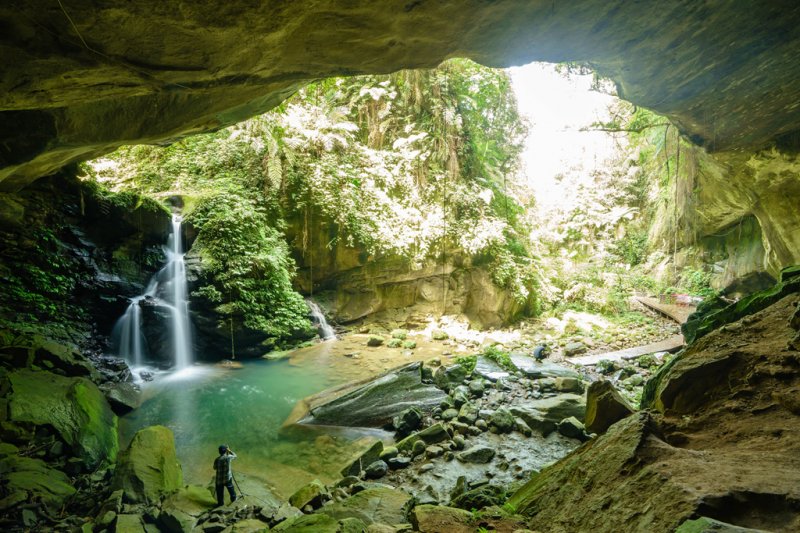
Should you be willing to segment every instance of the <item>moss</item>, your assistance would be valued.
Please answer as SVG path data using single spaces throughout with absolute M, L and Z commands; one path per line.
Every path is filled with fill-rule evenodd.
M 113 461 L 116 457 L 118 449 L 117 420 L 104 396 L 93 383 L 83 378 L 68 378 L 45 372 L 23 370 L 14 373 L 9 376 L 13 391 L 10 399 L 9 418 L 14 422 L 53 426 L 66 443 L 72 447 L 74 453 L 85 461 L 88 467 L 94 468 L 106 461 Z
M 390 334 L 392 338 L 400 339 L 401 340 L 405 340 L 408 334 L 408 331 L 404 329 L 394 329 L 396 330 L 392 330 Z
M 414 349 L 418 346 L 417 345 L 416 341 L 411 340 L 407 340 L 402 343 L 403 348 L 408 349 Z
M 42 460 L 23 457 L 10 456 L 0 461 L 0 471 L 4 472 L 6 488 L 9 494 L 25 492 L 30 496 L 26 499 L 30 501 L 37 500 L 41 501 L 53 511 L 58 511 L 66 499 L 75 494 L 76 490 L 70 483 L 68 478 L 63 472 L 50 468 Z
M 682 327 L 682 331 L 688 345 L 700 338 L 720 327 L 762 310 L 776 302 L 787 295 L 800 290 L 800 277 L 791 269 L 785 269 L 786 275 L 782 273 L 781 279 L 785 280 L 768 289 L 753 294 L 721 309 L 716 305 L 710 305 L 698 309 Z

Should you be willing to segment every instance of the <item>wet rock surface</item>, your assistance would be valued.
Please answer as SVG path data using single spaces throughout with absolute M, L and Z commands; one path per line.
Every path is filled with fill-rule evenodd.
M 427 413 L 442 402 L 445 394 L 435 386 L 423 383 L 419 363 L 412 363 L 404 367 L 394 370 L 343 393 L 339 390 L 332 391 L 328 400 L 325 393 L 316 396 L 308 415 L 302 419 L 302 423 L 368 427 L 382 427 L 390 425 L 394 417 L 398 416 L 404 411 L 412 407 Z
M 787 391 L 798 391 L 800 354 L 786 344 L 796 333 L 788 324 L 799 295 L 794 294 L 725 328 L 707 334 L 660 371 L 646 404 L 656 411 L 636 413 L 610 426 L 607 433 L 588 443 L 562 461 L 534 477 L 508 501 L 531 519 L 531 527 L 555 531 L 577 531 L 585 529 L 671 531 L 697 515 L 712 513 L 715 519 L 737 527 L 789 532 L 800 528 L 800 514 L 798 510 L 800 475 L 797 466 L 800 419 L 785 400 Z M 558 509 L 575 498 L 581 498 L 580 512 L 560 513 Z M 641 514 L 642 494 L 654 495 L 647 499 L 650 512 Z M 580 472 L 582 487 L 567 482 Z M 601 515 L 590 509 L 607 508 Z M 765 453 L 764 443 L 769 441 L 769 453 Z M 716 379 L 704 378 L 716 372 Z

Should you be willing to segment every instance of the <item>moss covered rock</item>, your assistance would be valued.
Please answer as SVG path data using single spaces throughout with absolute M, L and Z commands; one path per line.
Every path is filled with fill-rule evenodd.
M 126 502 L 145 503 L 156 501 L 164 494 L 177 490 L 182 486 L 182 471 L 176 455 L 173 432 L 164 426 L 149 426 L 137 432 L 128 448 L 120 454 L 112 484 L 113 490 L 123 489 Z
M 9 508 L 24 501 L 40 501 L 53 512 L 58 512 L 67 499 L 77 491 L 70 483 L 69 479 L 63 472 L 50 468 L 41 460 L 11 455 L 0 460 L 0 472 L 4 481 L 4 492 L 9 495 L 1 501 L 0 509 Z
M 52 426 L 77 456 L 84 460 L 88 468 L 94 468 L 105 461 L 114 462 L 118 451 L 117 419 L 101 391 L 91 382 L 84 378 L 67 378 L 50 373 L 22 370 L 11 374 L 9 378 L 13 392 L 10 397 L 9 410 L 9 419 L 15 422 Z
M 412 497 L 405 492 L 388 487 L 377 487 L 367 489 L 352 496 L 340 502 L 324 507 L 320 512 L 328 515 L 338 520 L 349 518 L 356 518 L 368 525 L 373 523 L 396 524 L 405 522 L 405 508 Z

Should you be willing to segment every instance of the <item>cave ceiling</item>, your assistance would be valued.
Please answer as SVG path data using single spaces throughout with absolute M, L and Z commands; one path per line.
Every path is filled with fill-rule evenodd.
M 100 155 L 122 144 L 168 142 L 189 134 L 216 129 L 270 109 L 309 81 L 330 76 L 390 72 L 404 68 L 432 67 L 448 57 L 468 57 L 489 66 L 509 66 L 535 61 L 583 61 L 616 83 L 621 97 L 670 117 L 687 137 L 715 152 L 757 149 L 800 130 L 800 2 L 735 0 L 614 1 L 606 0 L 412 0 L 174 1 L 154 0 L 31 0 L 4 2 L 0 11 L 0 189 L 14 190 L 68 163 Z

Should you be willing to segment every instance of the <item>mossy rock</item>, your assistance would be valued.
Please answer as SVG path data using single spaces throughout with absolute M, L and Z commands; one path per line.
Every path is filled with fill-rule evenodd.
M 385 487 L 379 487 L 369 488 L 354 495 L 340 502 L 323 507 L 319 512 L 326 514 L 338 520 L 350 518 L 355 518 L 368 525 L 373 523 L 396 524 L 405 522 L 405 509 L 412 496 L 401 490 Z
M 68 498 L 75 494 L 76 490 L 70 483 L 69 479 L 63 472 L 50 468 L 42 460 L 24 457 L 9 456 L 0 461 L 0 472 L 2 472 L 5 485 L 4 490 L 10 495 L 3 500 L 3 505 L 14 504 L 8 499 L 22 501 L 21 496 L 27 494 L 23 501 L 40 501 L 48 507 L 52 512 L 58 512 Z
M 434 340 L 445 340 L 449 339 L 449 335 L 445 331 L 438 329 L 436 329 L 431 332 L 431 338 Z
M 401 340 L 405 340 L 407 338 L 408 332 L 407 330 L 403 329 L 394 329 L 396 330 L 392 330 L 390 334 L 392 338 Z
M 309 514 L 285 521 L 272 528 L 271 531 L 285 531 L 295 533 L 338 533 L 339 529 L 339 523 L 336 519 L 325 514 Z
M 179 489 L 182 485 L 182 471 L 176 455 L 174 437 L 171 430 L 163 426 L 149 426 L 137 432 L 128 448 L 120 454 L 112 484 L 113 490 L 124 489 L 125 500 L 134 503 L 146 503 L 158 501 L 162 495 Z
M 703 302 L 698 308 L 681 327 L 687 346 L 698 339 L 726 324 L 733 322 L 762 310 L 778 301 L 787 295 L 800 290 L 800 267 L 791 267 L 784 270 L 781 274 L 781 282 L 768 289 L 753 294 L 739 301 L 721 308 L 720 300 L 712 300 L 708 302 Z
M 392 348 L 398 348 L 402 346 L 403 345 L 403 341 L 401 339 L 397 338 L 393 338 L 388 341 L 387 346 L 387 347 Z
M 372 347 L 376 347 L 380 346 L 384 344 L 384 338 L 380 336 L 374 335 L 370 335 L 367 341 L 367 346 Z
M 47 425 L 52 426 L 78 457 L 84 460 L 88 468 L 94 468 L 107 461 L 112 462 L 116 459 L 118 448 L 117 425 L 118 421 L 103 394 L 94 383 L 84 378 L 67 378 L 51 373 L 22 370 L 8 375 L 13 391 L 9 406 L 9 418 L 14 422 L 30 423 L 38 426 Z
M 407 340 L 402 343 L 403 348 L 408 349 L 414 349 L 418 346 L 417 345 L 416 341 L 411 340 Z

